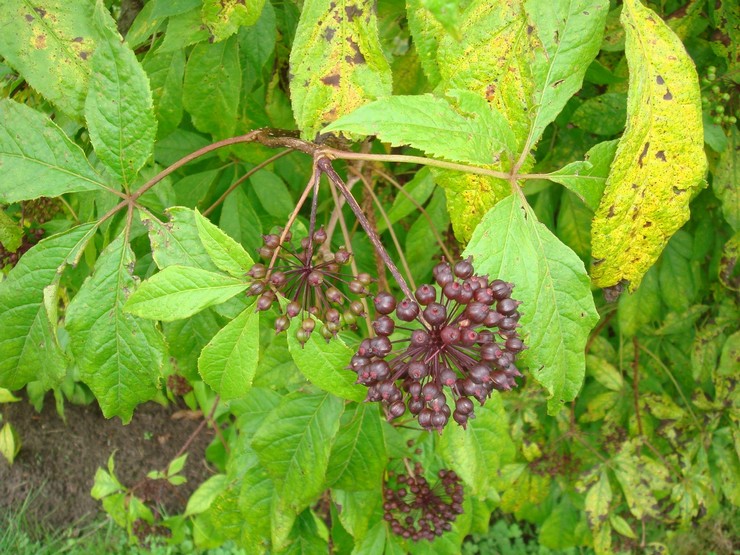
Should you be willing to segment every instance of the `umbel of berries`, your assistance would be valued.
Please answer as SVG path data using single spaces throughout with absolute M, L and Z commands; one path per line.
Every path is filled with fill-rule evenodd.
M 511 298 L 513 284 L 473 274 L 472 258 L 451 265 L 444 262 L 437 265 L 433 272 L 436 287 L 432 284 L 421 285 L 414 294 L 415 299 L 406 298 L 399 302 L 390 293 L 382 292 L 373 299 L 378 316 L 372 324 L 377 337 L 363 340 L 351 362 L 351 369 L 357 373 L 357 382 L 369 387 L 366 400 L 383 402 L 389 420 L 402 416 L 407 410 L 417 417 L 422 429 L 441 431 L 451 418 L 464 427 L 474 412 L 473 397 L 482 405 L 494 390 L 505 391 L 516 386 L 515 378 L 521 375 L 515 364 L 516 357 L 525 347 L 518 334 L 519 302 Z M 447 404 L 450 395 L 453 409 Z
M 437 474 L 439 479 L 433 486 L 424 478 L 422 467 L 418 462 L 410 474 L 397 474 L 390 472 L 384 486 L 384 518 L 394 534 L 416 541 L 424 539 L 431 541 L 445 532 L 451 530 L 451 523 L 455 521 L 458 515 L 463 513 L 463 488 L 460 480 L 454 471 L 442 469 Z
M 373 281 L 369 274 L 362 273 L 355 277 L 341 270 L 350 263 L 351 254 L 341 246 L 335 253 L 321 246 L 327 241 L 327 232 L 321 227 L 310 236 L 302 239 L 299 250 L 290 245 L 291 233 L 285 234 L 285 241 L 281 243 L 282 229 L 277 233 L 263 236 L 263 245 L 258 252 L 264 263 L 256 263 L 247 274 L 254 279 L 246 294 L 257 296 L 256 309 L 262 311 L 267 310 L 277 303 L 278 294 L 288 301 L 275 323 L 276 332 L 282 332 L 290 326 L 291 318 L 301 318 L 301 326 L 295 334 L 299 342 L 304 345 L 317 325 L 312 315 L 325 323 L 319 330 L 324 339 L 330 340 L 344 325 L 354 327 L 358 317 L 365 315 L 363 304 L 358 299 L 369 295 L 368 285 Z M 275 257 L 274 266 L 269 265 Z

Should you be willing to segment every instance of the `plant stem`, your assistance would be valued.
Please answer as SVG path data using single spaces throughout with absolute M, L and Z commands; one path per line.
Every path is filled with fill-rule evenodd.
M 408 285 L 396 266 L 388 254 L 378 235 L 369 223 L 361 208 L 346 186 L 342 179 L 332 167 L 331 160 L 327 157 L 323 156 L 316 159 L 316 165 L 340 191 L 353 211 L 358 221 L 365 231 L 376 250 L 380 255 L 391 273 L 394 277 L 404 293 L 408 298 L 413 300 L 413 295 Z

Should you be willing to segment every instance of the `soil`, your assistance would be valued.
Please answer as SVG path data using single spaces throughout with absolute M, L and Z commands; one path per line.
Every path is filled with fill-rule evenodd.
M 106 420 L 96 404 L 84 406 L 65 404 L 66 424 L 57 414 L 53 397 L 47 397 L 42 412 L 38 413 L 27 401 L 0 405 L 3 421 L 12 423 L 21 438 L 22 447 L 12 466 L 0 455 L 0 513 L 20 506 L 27 496 L 31 497 L 26 516 L 31 522 L 58 529 L 80 524 L 93 519 L 102 511 L 101 503 L 90 496 L 97 467 L 107 468 L 108 457 L 115 451 L 115 473 L 123 484 L 129 487 L 144 479 L 148 471 L 164 469 L 202 420 L 177 418 L 187 412 L 150 403 L 138 407 L 131 422 L 124 427 L 119 419 Z M 182 511 L 189 495 L 214 472 L 205 465 L 204 452 L 214 433 L 205 426 L 188 448 L 189 455 L 183 473 L 188 482 L 176 488 L 166 488 L 161 502 L 168 512 Z

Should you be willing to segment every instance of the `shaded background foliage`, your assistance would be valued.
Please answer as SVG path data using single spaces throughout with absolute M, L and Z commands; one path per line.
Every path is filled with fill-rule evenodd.
M 740 358 L 738 252 L 738 4 L 731 2 L 529 2 L 361 1 L 225 1 L 72 2 L 11 0 L 0 15 L 0 243 L 0 385 L 1 403 L 22 387 L 36 405 L 52 390 L 60 410 L 66 402 L 98 402 L 106 416 L 128 421 L 139 403 L 181 398 L 220 432 L 206 455 L 218 471 L 192 495 L 184 514 L 165 516 L 136 486 L 119 482 L 113 461 L 98 473 L 92 494 L 136 542 L 151 532 L 213 548 L 230 540 L 250 552 L 424 553 L 433 547 L 397 539 L 382 518 L 382 479 L 410 459 L 422 463 L 430 478 L 441 468 L 454 468 L 465 484 L 465 511 L 433 546 L 435 553 L 457 553 L 469 533 L 483 547 L 491 516 L 514 515 L 545 548 L 625 552 L 690 552 L 699 537 L 704 551 L 725 549 L 727 530 L 712 523 L 733 521 L 740 500 L 737 372 Z M 412 418 L 391 426 L 345 368 L 363 333 L 345 332 L 328 344 L 316 332 L 302 347 L 292 330 L 275 336 L 273 314 L 253 311 L 246 276 L 265 234 L 285 225 L 315 168 L 298 143 L 318 156 L 329 151 L 364 210 L 412 284 L 426 283 L 442 254 L 473 254 L 478 271 L 514 282 L 521 305 L 527 374 L 519 390 L 491 397 L 465 429 L 449 425 L 441 435 L 420 431 Z M 318 223 L 334 231 L 331 245 L 351 247 L 357 271 L 370 272 L 384 288 L 389 279 L 369 240 L 325 183 L 318 192 Z M 146 478 L 177 487 L 185 460 L 180 456 Z M 7 421 L 0 432 L 2 452 L 12 460 L 20 441 Z M 247 140 L 227 140 L 263 126 L 297 131 Z M 305 237 L 311 224 L 305 208 L 292 227 L 297 238 Z M 177 162 L 197 150 L 200 155 L 185 166 Z M 297 148 L 277 157 L 273 146 Z

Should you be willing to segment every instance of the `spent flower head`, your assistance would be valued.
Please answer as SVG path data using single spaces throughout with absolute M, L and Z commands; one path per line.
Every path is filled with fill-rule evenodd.
M 389 421 L 402 416 L 407 410 L 417 417 L 422 429 L 441 431 L 451 418 L 464 427 L 474 413 L 473 397 L 482 405 L 494 390 L 505 391 L 517 386 L 515 378 L 522 376 L 515 364 L 516 357 L 525 347 L 518 333 L 519 302 L 511 298 L 513 284 L 476 275 L 470 258 L 452 265 L 442 262 L 435 267 L 433 273 L 436 284 L 421 285 L 415 292 L 413 299 L 406 298 L 399 302 L 391 293 L 381 292 L 373 299 L 377 315 L 372 325 L 377 336 L 362 341 L 349 366 L 357 375 L 357 382 L 369 388 L 366 400 L 383 402 Z M 389 337 L 399 331 L 403 336 L 393 340 Z M 454 410 L 447 404 L 451 394 Z

